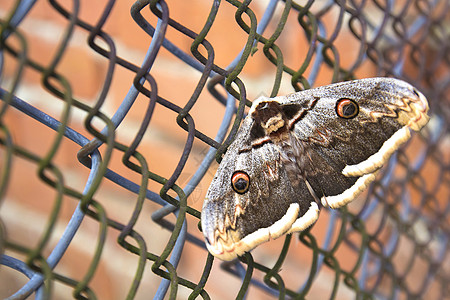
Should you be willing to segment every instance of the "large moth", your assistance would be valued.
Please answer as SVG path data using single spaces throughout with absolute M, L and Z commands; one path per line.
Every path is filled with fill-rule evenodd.
M 377 172 L 388 159 L 410 136 L 410 130 L 418 131 L 428 122 L 428 104 L 426 98 L 414 87 L 401 80 L 386 78 L 370 78 L 329 85 L 274 98 L 261 97 L 254 101 L 233 142 L 228 149 L 207 192 L 203 205 L 201 217 L 202 228 L 208 250 L 215 256 L 223 260 L 230 260 L 266 241 L 277 238 L 284 234 L 305 230 L 318 219 L 320 205 L 337 209 L 355 199 L 375 178 Z

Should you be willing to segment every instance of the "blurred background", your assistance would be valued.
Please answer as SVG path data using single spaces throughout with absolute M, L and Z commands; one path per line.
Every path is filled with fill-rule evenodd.
M 232 299 L 246 295 L 247 299 L 306 298 L 314 299 L 398 298 L 450 299 L 449 141 L 450 93 L 450 5 L 448 1 L 423 0 L 373 1 L 214 1 L 199 0 L 143 1 L 0 1 L 1 51 L 0 132 L 0 298 L 54 299 L 89 298 L 109 299 L 192 298 Z M 369 190 L 343 210 L 322 210 L 319 220 L 309 231 L 266 243 L 241 260 L 225 263 L 208 256 L 198 224 L 203 198 L 217 168 L 216 149 L 220 158 L 233 138 L 247 105 L 261 95 L 274 96 L 341 81 L 376 76 L 398 77 L 411 83 L 428 96 L 431 122 L 393 157 Z

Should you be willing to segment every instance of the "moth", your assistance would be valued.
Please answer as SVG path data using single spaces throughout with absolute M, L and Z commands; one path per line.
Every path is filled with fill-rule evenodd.
M 223 158 L 208 190 L 202 207 L 201 222 L 207 248 L 211 254 L 223 260 L 231 260 L 251 250 L 260 244 L 288 233 L 305 230 L 318 219 L 320 206 L 335 208 L 342 207 L 357 197 L 375 178 L 378 171 L 389 158 L 411 135 L 411 130 L 418 131 L 428 122 L 428 104 L 425 96 L 408 83 L 397 79 L 385 78 L 368 78 L 329 85 L 273 98 L 261 97 L 254 101 L 235 138 Z

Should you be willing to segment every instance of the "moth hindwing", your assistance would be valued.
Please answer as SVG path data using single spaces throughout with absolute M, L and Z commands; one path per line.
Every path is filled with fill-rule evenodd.
M 428 105 L 425 97 L 412 86 L 402 80 L 383 78 L 370 78 L 334 84 L 275 98 L 261 97 L 254 102 L 235 139 L 226 153 L 208 190 L 203 204 L 201 220 L 207 248 L 215 256 L 224 260 L 230 260 L 271 239 L 275 239 L 284 234 L 304 230 L 318 219 L 320 205 L 338 208 L 355 199 L 375 178 L 377 172 L 395 150 L 410 137 L 410 130 L 420 130 L 428 121 Z

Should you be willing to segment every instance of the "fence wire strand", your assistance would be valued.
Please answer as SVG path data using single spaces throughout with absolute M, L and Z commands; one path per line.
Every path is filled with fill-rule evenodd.
M 210 299 L 213 293 L 207 287 L 215 263 L 224 272 L 241 280 L 240 288 L 230 298 L 244 299 L 252 288 L 274 298 L 307 298 L 316 289 L 322 289 L 324 298 L 343 299 L 342 293 L 356 299 L 450 299 L 450 167 L 449 163 L 450 81 L 450 3 L 444 0 L 364 1 L 267 1 L 257 4 L 251 1 L 211 1 L 208 15 L 201 30 L 190 29 L 184 19 L 174 19 L 170 12 L 171 1 L 138 0 L 128 8 L 136 26 L 146 33 L 151 41 L 144 59 L 138 64 L 119 55 L 117 42 L 107 29 L 116 1 L 106 1 L 96 23 L 82 20 L 79 0 L 63 3 L 51 0 L 52 13 L 65 19 L 63 31 L 49 61 L 41 61 L 29 51 L 30 37 L 23 33 L 22 26 L 38 1 L 18 1 L 0 15 L 1 133 L 0 207 L 4 209 L 15 160 L 23 159 L 36 166 L 39 179 L 54 191 L 45 225 L 35 245 L 12 238 L 7 233 L 9 222 L 0 220 L 0 265 L 25 275 L 29 280 L 17 291 L 13 292 L 9 299 L 22 299 L 34 294 L 37 300 L 55 297 L 55 284 L 71 287 L 73 297 L 79 299 L 97 299 L 94 276 L 100 264 L 111 229 L 117 233 L 117 244 L 136 258 L 133 280 L 128 287 L 127 300 L 137 297 L 148 269 L 162 279 L 153 295 L 155 299 L 180 298 L 183 290 L 189 290 L 189 299 Z M 257 50 L 274 69 L 268 96 L 278 96 L 286 77 L 293 92 L 316 86 L 321 74 L 326 70 L 328 83 L 359 78 L 370 65 L 378 76 L 391 76 L 406 80 L 420 89 L 429 98 L 431 123 L 395 154 L 358 204 L 334 211 L 326 210 L 327 222 L 324 235 L 317 235 L 313 227 L 299 234 L 286 236 L 282 247 L 272 260 L 260 260 L 248 253 L 233 262 L 220 262 L 207 253 L 197 226 L 188 226 L 188 219 L 200 220 L 200 212 L 187 201 L 215 159 L 219 162 L 234 138 L 250 101 L 250 88 L 244 70 Z M 58 71 L 78 29 L 88 33 L 87 45 L 107 66 L 106 76 L 98 89 L 96 101 L 89 102 L 76 98 L 71 81 Z M 183 149 L 170 176 L 158 174 L 149 167 L 148 157 L 140 148 L 159 107 L 178 114 L 173 121 L 185 132 Z M 159 93 L 159 82 L 152 69 L 161 57 L 163 48 L 186 66 L 201 73 L 192 93 L 183 104 Z M 228 66 L 219 64 L 215 57 L 220 50 L 209 37 L 222 6 L 233 7 L 234 13 L 229 19 L 247 38 L 242 50 Z M 6 118 L 10 110 L 16 110 L 55 131 L 48 151 L 43 155 L 20 145 L 12 134 L 14 124 Z M 95 247 L 85 271 L 74 276 L 57 267 L 62 262 L 75 235 L 87 220 L 98 223 Z M 97 194 L 105 180 L 135 194 L 132 212 L 127 220 L 114 219 L 106 202 L 98 200 Z M 39 73 L 43 90 L 64 105 L 57 117 L 51 111 L 38 108 L 20 94 L 19 89 L 24 83 L 24 71 Z M 82 164 L 90 171 L 83 190 L 72 187 L 65 169 L 57 165 L 55 157 L 66 139 L 79 145 L 76 164 Z M 193 111 L 203 103 L 198 99 L 202 93 L 226 106 L 216 136 L 210 136 L 199 129 Z M 135 103 L 138 96 L 147 98 L 147 104 L 137 131 L 128 144 L 118 140 L 116 132 Z M 113 79 L 119 68 L 134 74 L 133 83 L 112 116 L 105 113 Z M 203 272 L 180 275 L 177 269 L 187 244 L 193 245 L 203 253 Z M 283 273 L 290 261 L 293 241 L 301 244 L 310 258 L 306 270 L 297 270 L 298 279 L 292 280 L 293 273 Z M 301 32 L 308 43 L 302 50 L 300 63 L 291 62 L 283 36 L 293 30 Z M 171 235 L 156 253 L 147 234 L 137 227 L 138 222 L 154 222 Z M 188 159 L 193 157 L 196 142 L 209 149 L 185 187 L 177 185 L 185 170 Z M 69 200 L 77 204 L 62 234 L 55 231 L 63 204 Z M 342 37 L 358 41 L 356 55 L 348 56 L 342 49 Z M 190 41 L 190 53 L 169 38 L 169 31 L 175 31 Z M 113 155 L 121 157 L 123 166 L 132 172 L 129 178 L 112 166 Z M 76 110 L 83 111 L 85 116 L 80 126 L 71 127 L 70 117 Z M 143 209 L 148 200 L 158 205 L 149 220 Z M 15 71 L 5 71 L 7 60 L 14 62 Z M 59 238 L 55 246 L 50 240 L 56 233 Z M 343 260 L 342 250 L 351 258 L 351 262 Z M 322 284 L 324 269 L 328 272 L 327 282 Z

